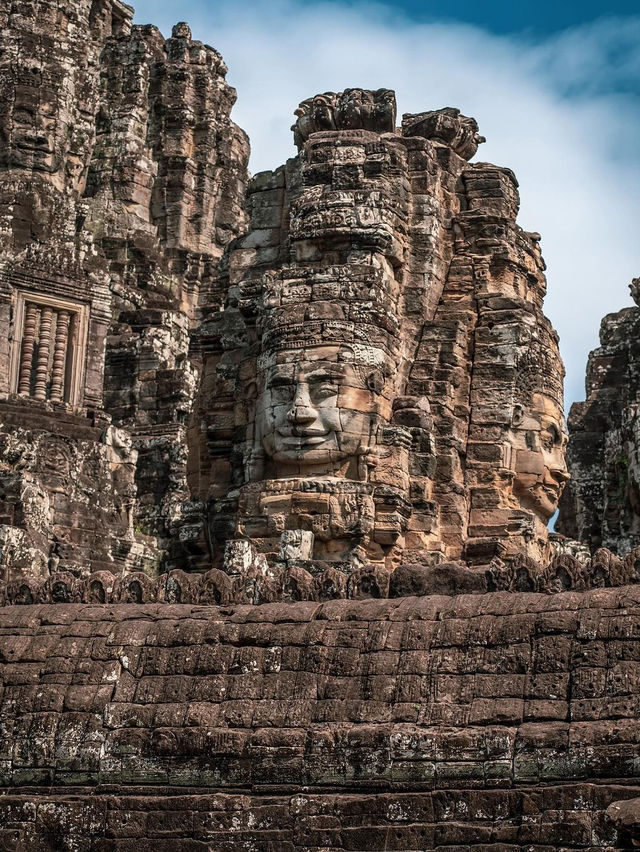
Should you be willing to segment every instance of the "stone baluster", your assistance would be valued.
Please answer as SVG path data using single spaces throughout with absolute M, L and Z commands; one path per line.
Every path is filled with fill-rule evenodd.
M 18 394 L 29 394 L 30 390 L 32 367 L 37 325 L 40 312 L 38 306 L 33 303 L 27 302 L 25 308 L 25 317 L 19 370 L 18 389 Z
M 53 309 L 49 307 L 44 307 L 41 312 L 40 329 L 36 362 L 34 397 L 39 400 L 45 400 L 47 397 L 47 378 L 49 365 L 51 344 L 51 337 L 53 318 Z
M 78 313 L 72 313 L 70 321 L 68 340 L 68 350 L 71 355 L 73 367 L 69 375 L 69 386 L 67 396 L 67 401 L 74 404 L 77 403 L 76 395 L 78 390 L 76 386 L 77 378 L 77 374 L 80 367 L 79 359 L 83 354 L 78 352 L 79 330 L 80 323 Z
M 63 400 L 64 388 L 64 383 L 69 333 L 70 315 L 68 311 L 61 310 L 57 312 L 57 318 L 53 359 L 51 377 L 51 383 L 50 400 L 53 402 L 60 402 Z

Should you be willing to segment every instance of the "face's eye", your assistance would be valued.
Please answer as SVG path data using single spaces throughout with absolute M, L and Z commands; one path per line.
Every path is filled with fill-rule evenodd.
M 316 375 L 309 378 L 309 391 L 312 401 L 319 402 L 323 400 L 337 395 L 339 388 L 339 381 L 338 377 L 329 375 Z
M 293 386 L 282 385 L 270 389 L 271 400 L 273 404 L 290 404 L 293 398 Z
M 273 376 L 268 382 L 267 387 L 273 404 L 285 404 L 290 402 L 293 398 L 295 386 L 291 379 L 284 376 Z
M 39 114 L 44 117 L 48 118 L 55 117 L 57 111 L 56 106 L 52 99 L 41 103 L 39 110 Z
M 311 396 L 312 400 L 317 402 L 326 399 L 337 396 L 338 392 L 337 386 L 331 385 L 322 385 L 318 386 L 313 386 Z
M 553 424 L 549 424 L 541 433 L 540 438 L 542 446 L 547 450 L 550 450 L 557 446 L 562 446 L 562 435 L 559 429 Z
M 23 107 L 21 108 L 16 108 L 13 115 L 14 121 L 19 124 L 28 125 L 34 124 L 35 120 L 35 114 L 31 111 Z

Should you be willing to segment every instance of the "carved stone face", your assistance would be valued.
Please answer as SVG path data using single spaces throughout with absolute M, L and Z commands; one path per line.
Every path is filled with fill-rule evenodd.
M 71 186 L 77 190 L 84 178 L 87 151 L 87 124 L 79 118 L 77 108 L 77 82 L 66 66 L 50 56 L 43 60 L 32 60 L 31 64 L 17 70 L 10 64 L 0 65 L 0 96 L 2 103 L 0 110 L 0 166 L 35 173 L 61 189 Z
M 41 66 L 35 63 L 31 69 L 23 69 L 24 73 L 17 77 L 15 69 L 6 65 L 0 69 L 3 97 L 5 104 L 1 117 L 0 137 L 1 143 L 0 160 L 13 168 L 23 168 L 51 173 L 60 167 L 59 159 L 56 155 L 56 142 L 59 111 L 57 94 L 52 89 L 42 84 Z M 33 81 L 27 75 L 30 70 Z
M 384 404 L 379 394 L 383 377 L 379 370 L 353 362 L 353 352 L 341 346 L 321 346 L 302 351 L 299 362 L 287 361 L 269 366 L 264 377 L 264 389 L 257 406 L 257 427 L 262 447 L 267 457 L 279 463 L 297 468 L 315 468 L 314 472 L 321 475 L 334 473 L 344 460 L 365 454 L 371 444 L 372 424 Z
M 562 412 L 555 401 L 546 395 L 535 393 L 532 398 L 532 405 L 527 411 L 517 406 L 511 430 L 512 458 L 511 466 L 515 473 L 512 490 L 523 506 L 533 511 L 545 522 L 554 514 L 565 485 L 569 477 L 565 459 L 567 440 L 567 430 Z

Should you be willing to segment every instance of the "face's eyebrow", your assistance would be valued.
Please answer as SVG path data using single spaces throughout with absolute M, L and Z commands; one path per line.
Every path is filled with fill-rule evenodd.
M 290 364 L 276 364 L 269 368 L 267 374 L 269 378 L 273 376 L 279 376 L 294 377 L 294 365 Z
M 307 379 L 330 378 L 341 378 L 345 376 L 346 372 L 345 368 L 339 364 L 319 364 L 316 368 L 307 373 Z
M 276 373 L 269 376 L 266 383 L 268 387 L 288 385 L 294 384 L 294 378 L 293 374 L 289 373 Z
M 288 384 L 293 384 L 295 380 L 294 365 L 275 365 L 269 369 L 266 375 L 265 382 L 265 387 L 273 387 Z

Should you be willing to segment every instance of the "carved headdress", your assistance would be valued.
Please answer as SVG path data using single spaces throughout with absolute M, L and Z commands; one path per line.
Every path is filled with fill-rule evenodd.
M 521 349 L 517 359 L 516 380 L 516 398 L 526 403 L 530 402 L 533 394 L 539 393 L 549 397 L 555 401 L 561 410 L 563 406 L 563 383 L 565 372 L 559 350 L 557 334 L 545 316 L 540 316 L 536 325 L 532 328 L 529 340 Z

